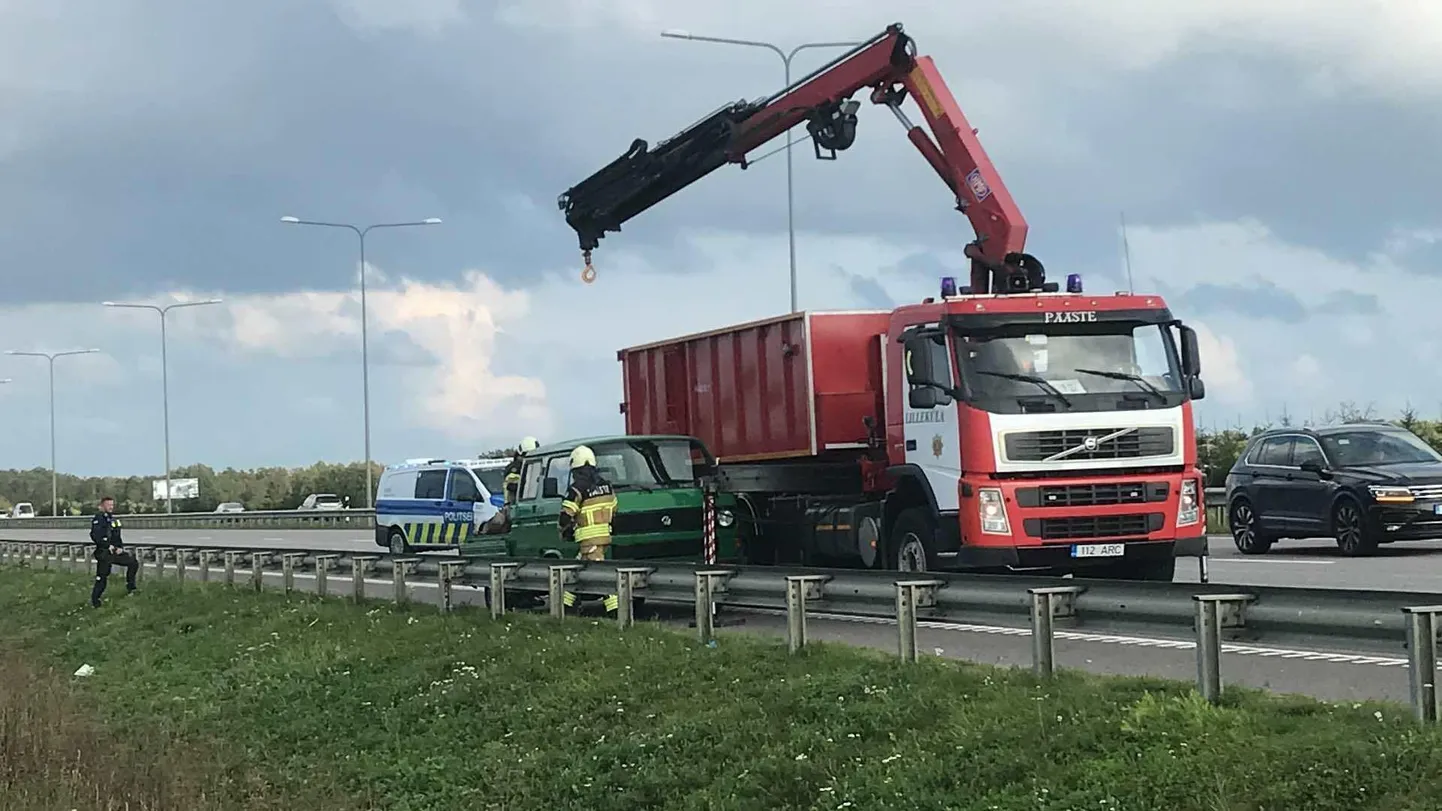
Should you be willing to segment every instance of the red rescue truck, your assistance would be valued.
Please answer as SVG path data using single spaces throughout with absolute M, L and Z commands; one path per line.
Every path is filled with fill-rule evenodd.
M 1076 273 L 1061 287 L 1024 248 L 1026 223 L 929 57 L 916 57 L 914 44 L 898 24 L 768 99 L 732 104 L 652 149 L 639 139 L 626 154 L 562 196 L 559 204 L 578 235 L 590 274 L 590 254 L 604 234 L 726 163 L 746 164 L 746 154 L 804 122 L 818 153 L 850 147 L 856 133 L 856 91 L 871 87 L 871 101 L 888 106 L 908 130 L 908 136 L 952 191 L 977 234 L 965 251 L 971 263 L 968 285 L 943 277 L 936 295 L 889 311 L 801 312 L 622 350 L 625 431 L 632 434 L 690 434 L 703 440 L 718 458 L 721 487 L 735 494 L 749 562 L 855 566 L 913 571 L 1030 569 L 1095 577 L 1172 580 L 1177 557 L 1206 555 L 1203 490 L 1197 461 L 1192 403 L 1204 396 L 1196 335 L 1155 295 L 1085 293 Z M 936 137 L 911 124 L 900 106 L 913 97 Z

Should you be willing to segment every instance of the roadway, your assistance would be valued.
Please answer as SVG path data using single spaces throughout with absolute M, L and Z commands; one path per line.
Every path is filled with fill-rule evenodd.
M 1383 546 L 1375 556 L 1355 559 L 1342 557 L 1330 539 L 1279 542 L 1268 555 L 1256 557 L 1237 554 L 1228 535 L 1211 537 L 1210 581 L 1216 583 L 1243 585 L 1308 587 L 1337 589 L 1442 592 L 1442 541 L 1401 543 Z M 192 529 L 188 530 L 134 530 L 126 534 L 127 543 L 135 545 L 242 547 L 276 550 L 305 549 L 380 552 L 370 530 Z M 0 528 L 0 540 L 87 541 L 85 534 L 78 530 L 26 529 L 9 522 Z M 1199 582 L 1195 559 L 1179 560 L 1177 582 Z

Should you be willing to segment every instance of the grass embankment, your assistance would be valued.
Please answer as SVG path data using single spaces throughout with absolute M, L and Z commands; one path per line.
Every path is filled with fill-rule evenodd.
M 472 612 L 442 618 L 432 607 L 367 606 L 151 581 L 140 596 L 113 600 L 97 613 L 82 607 L 86 580 L 67 574 L 0 569 L 0 607 L 9 640 L 60 669 L 37 682 L 22 675 L 6 682 L 7 695 L 52 690 L 62 681 L 81 698 L 26 721 L 24 702 L 7 701 L 0 773 L 13 781 L 12 745 L 48 735 L 46 718 L 98 706 L 115 734 L 98 759 L 134 748 L 137 759 L 163 750 L 200 761 L 199 778 L 266 781 L 257 797 L 293 792 L 335 800 L 327 780 L 357 798 L 353 808 L 436 809 L 835 809 L 1114 809 L 1172 811 L 1435 809 L 1442 807 L 1442 735 L 1414 727 L 1401 706 L 1335 706 L 1233 690 L 1219 709 L 1196 700 L 1186 685 L 1158 681 L 1102 679 L 1067 673 L 1044 685 L 1023 672 L 930 660 L 908 667 L 881 653 L 821 646 L 791 658 L 777 640 L 727 635 L 714 650 L 677 631 L 645 626 L 623 633 L 607 622 L 515 616 L 498 623 Z M 58 746 L 42 746 L 61 770 L 77 739 L 60 735 Z M 67 675 L 84 662 L 96 667 L 96 676 L 78 681 Z M 93 807 L 37 802 L 6 807 Z M 187 801 L 154 808 L 204 808 Z

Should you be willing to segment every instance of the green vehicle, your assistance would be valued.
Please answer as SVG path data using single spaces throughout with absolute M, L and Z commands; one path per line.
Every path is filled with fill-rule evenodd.
M 475 536 L 458 550 L 463 557 L 577 558 L 578 544 L 560 539 L 557 521 L 569 482 L 569 453 L 580 444 L 593 449 L 599 471 L 612 486 L 619 504 L 612 525 L 613 537 L 608 559 L 703 561 L 703 479 L 716 476 L 717 462 L 702 442 L 690 436 L 648 435 L 584 438 L 543 446 L 525 455 L 518 500 L 511 508 L 511 526 L 505 535 Z M 734 495 L 716 493 L 716 562 L 739 561 Z

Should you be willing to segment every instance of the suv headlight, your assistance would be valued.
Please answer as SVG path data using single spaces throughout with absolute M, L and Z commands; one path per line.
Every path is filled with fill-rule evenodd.
M 1003 492 L 998 488 L 982 488 L 977 491 L 978 495 L 982 532 L 989 534 L 1011 535 L 1011 531 L 1004 504 Z
M 729 527 L 734 523 L 734 515 L 730 509 L 722 509 L 717 511 L 716 516 L 716 521 L 717 525 L 724 528 Z
M 1199 522 L 1200 516 L 1200 507 L 1198 497 L 1198 483 L 1196 479 L 1188 478 L 1181 481 L 1181 491 L 1176 521 L 1177 527 L 1193 525 Z
M 1396 486 L 1385 486 L 1369 485 L 1368 490 L 1375 501 L 1382 503 L 1409 503 L 1414 501 L 1415 497 L 1409 488 Z

